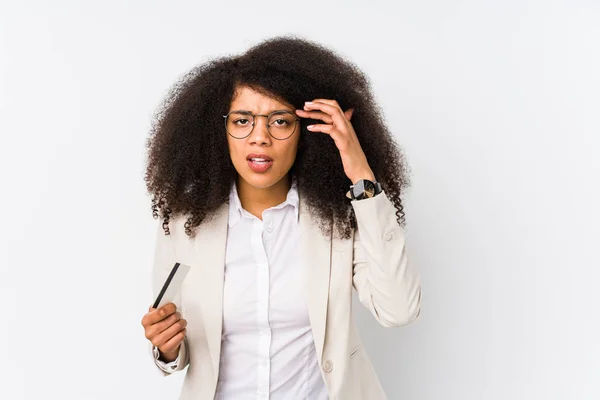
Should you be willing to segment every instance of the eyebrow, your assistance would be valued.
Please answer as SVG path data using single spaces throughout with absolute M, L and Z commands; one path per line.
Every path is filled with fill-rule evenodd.
M 291 110 L 287 109 L 276 109 L 278 110 L 271 111 L 268 113 L 266 114 L 271 114 L 271 113 L 284 111 L 288 112 L 292 112 Z M 247 110 L 231 110 L 230 112 L 248 113 L 252 114 L 252 112 Z

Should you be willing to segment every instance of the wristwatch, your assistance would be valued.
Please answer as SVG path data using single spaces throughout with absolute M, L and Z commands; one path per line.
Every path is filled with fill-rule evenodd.
M 373 197 L 377 195 L 382 192 L 382 188 L 379 182 L 367 180 L 368 179 L 362 179 L 350 186 L 350 190 L 346 193 L 346 197 L 353 200 L 360 200 Z

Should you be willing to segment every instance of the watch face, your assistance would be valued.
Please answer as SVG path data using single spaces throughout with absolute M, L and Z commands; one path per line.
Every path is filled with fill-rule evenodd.
M 370 181 L 366 180 L 361 180 L 353 187 L 353 192 L 356 198 L 359 199 L 370 198 L 375 195 L 375 188 L 374 184 Z

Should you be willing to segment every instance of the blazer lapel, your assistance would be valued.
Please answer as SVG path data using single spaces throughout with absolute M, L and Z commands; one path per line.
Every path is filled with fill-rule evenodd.
M 214 215 L 210 221 L 206 221 L 206 226 L 199 230 L 194 240 L 194 265 L 186 279 L 194 283 L 193 296 L 198 300 L 198 307 L 202 314 L 203 329 L 205 330 L 209 352 L 211 356 L 215 380 L 218 375 L 221 345 L 222 327 L 222 306 L 226 244 L 228 223 L 228 208 L 226 202 Z
M 329 289 L 331 254 L 331 235 L 325 236 L 321 231 L 318 224 L 309 211 L 303 197 L 299 194 L 299 221 L 301 233 L 301 249 L 305 268 L 307 272 L 305 282 L 306 294 L 309 316 L 318 358 L 321 364 L 326 328 L 326 323 Z

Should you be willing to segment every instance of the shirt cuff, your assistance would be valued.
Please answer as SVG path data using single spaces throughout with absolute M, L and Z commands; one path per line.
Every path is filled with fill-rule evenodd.
M 157 347 L 153 345 L 152 351 L 155 361 L 156 365 L 162 370 L 165 372 L 170 373 L 174 372 L 176 370 L 179 360 L 179 356 L 173 361 L 167 363 L 159 359 L 160 355 L 160 353 Z

